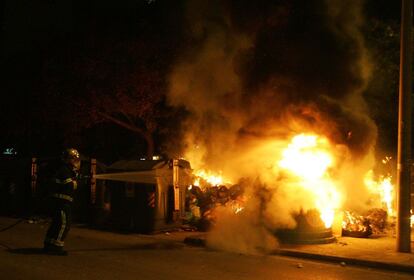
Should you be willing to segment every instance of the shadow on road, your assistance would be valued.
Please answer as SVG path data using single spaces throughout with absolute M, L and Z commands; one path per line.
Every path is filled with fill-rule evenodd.
M 165 242 L 158 242 L 160 243 L 142 244 L 127 247 L 99 248 L 93 248 L 77 249 L 67 250 L 70 252 L 78 252 L 99 251 L 118 251 L 141 250 L 173 250 L 182 248 L 185 245 L 175 243 Z M 19 248 L 15 249 L 7 248 L 8 252 L 13 254 L 30 255 L 38 255 L 45 254 L 42 248 Z

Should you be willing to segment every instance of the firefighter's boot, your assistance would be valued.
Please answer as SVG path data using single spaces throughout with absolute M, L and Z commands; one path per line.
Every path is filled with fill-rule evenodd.
M 64 250 L 63 251 L 63 247 L 50 244 L 45 244 L 43 249 L 44 253 L 50 255 L 63 256 L 67 256 L 68 254 L 68 252 Z

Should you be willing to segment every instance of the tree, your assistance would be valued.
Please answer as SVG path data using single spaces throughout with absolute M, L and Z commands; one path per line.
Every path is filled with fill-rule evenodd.
M 166 85 L 165 72 L 166 68 L 159 53 L 159 45 L 151 46 L 149 42 L 125 40 L 116 43 L 100 41 L 93 41 L 79 50 L 75 57 L 71 57 L 62 64 L 60 60 L 62 56 L 55 57 L 49 61 L 46 72 L 48 89 L 47 99 L 54 100 L 52 107 L 59 108 L 64 107 L 68 108 L 67 114 L 72 117 L 60 119 L 64 122 L 71 122 L 70 127 L 78 129 L 91 127 L 102 122 L 110 122 L 120 126 L 136 134 L 146 140 L 146 156 L 151 158 L 154 153 L 154 134 L 164 113 L 162 109 Z M 99 44 L 99 49 L 95 49 L 91 45 Z
M 378 143 L 379 152 L 384 153 L 389 156 L 389 153 L 396 154 L 397 141 L 398 115 L 398 92 L 399 70 L 399 46 L 400 42 L 399 29 L 399 23 L 392 20 L 387 21 L 380 19 L 371 18 L 366 27 L 365 33 L 367 45 L 370 51 L 371 59 L 373 62 L 372 77 L 364 94 L 367 101 L 370 107 L 371 114 L 377 125 L 379 134 Z
M 160 109 L 166 85 L 164 76 L 160 69 L 162 62 L 157 60 L 157 54 L 147 52 L 155 51 L 146 44 L 138 43 L 123 42 L 115 47 L 109 47 L 93 59 L 89 57 L 78 65 L 79 72 L 84 79 L 85 98 L 81 98 L 78 103 L 83 110 L 80 112 L 87 112 L 88 126 L 103 122 L 112 122 L 139 135 L 147 142 L 147 156 L 152 157 L 154 150 L 154 133 L 158 126 L 158 119 L 162 117 Z

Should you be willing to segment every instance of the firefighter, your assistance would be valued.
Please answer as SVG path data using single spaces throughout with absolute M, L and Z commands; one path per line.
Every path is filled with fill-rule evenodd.
M 75 149 L 71 148 L 65 150 L 62 155 L 61 162 L 55 173 L 53 180 L 51 183 L 50 197 L 52 209 L 52 221 L 46 234 L 44 241 L 44 249 L 45 253 L 56 255 L 67 255 L 67 251 L 64 250 L 64 241 L 69 231 L 71 225 L 72 205 L 75 190 L 77 189 L 77 180 L 81 162 L 79 152 Z

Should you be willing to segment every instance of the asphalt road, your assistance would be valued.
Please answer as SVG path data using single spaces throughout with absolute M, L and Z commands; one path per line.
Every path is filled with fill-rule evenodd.
M 178 279 L 182 280 L 189 279 L 289 279 L 362 279 L 366 280 L 391 279 L 413 279 L 414 275 L 356 267 L 277 256 L 261 256 L 245 255 L 209 250 L 204 248 L 190 247 L 181 242 L 174 240 L 157 236 L 129 235 L 124 235 L 79 229 L 73 229 L 66 243 L 70 256 L 51 256 L 42 254 L 40 249 L 42 237 L 46 228 L 41 225 L 21 224 L 10 230 L 0 233 L 0 279 L 34 279 L 90 279 Z
M 158 246 L 143 248 L 119 248 L 72 251 L 68 257 L 59 257 L 30 254 L 12 253 L 4 250 L 0 253 L 1 263 L 0 274 L 3 279 L 103 279 L 230 279 L 359 279 L 371 280 L 386 279 L 413 279 L 413 275 L 408 275 L 335 265 L 274 256 L 248 256 L 209 251 L 198 248 L 185 248 L 178 246 Z

